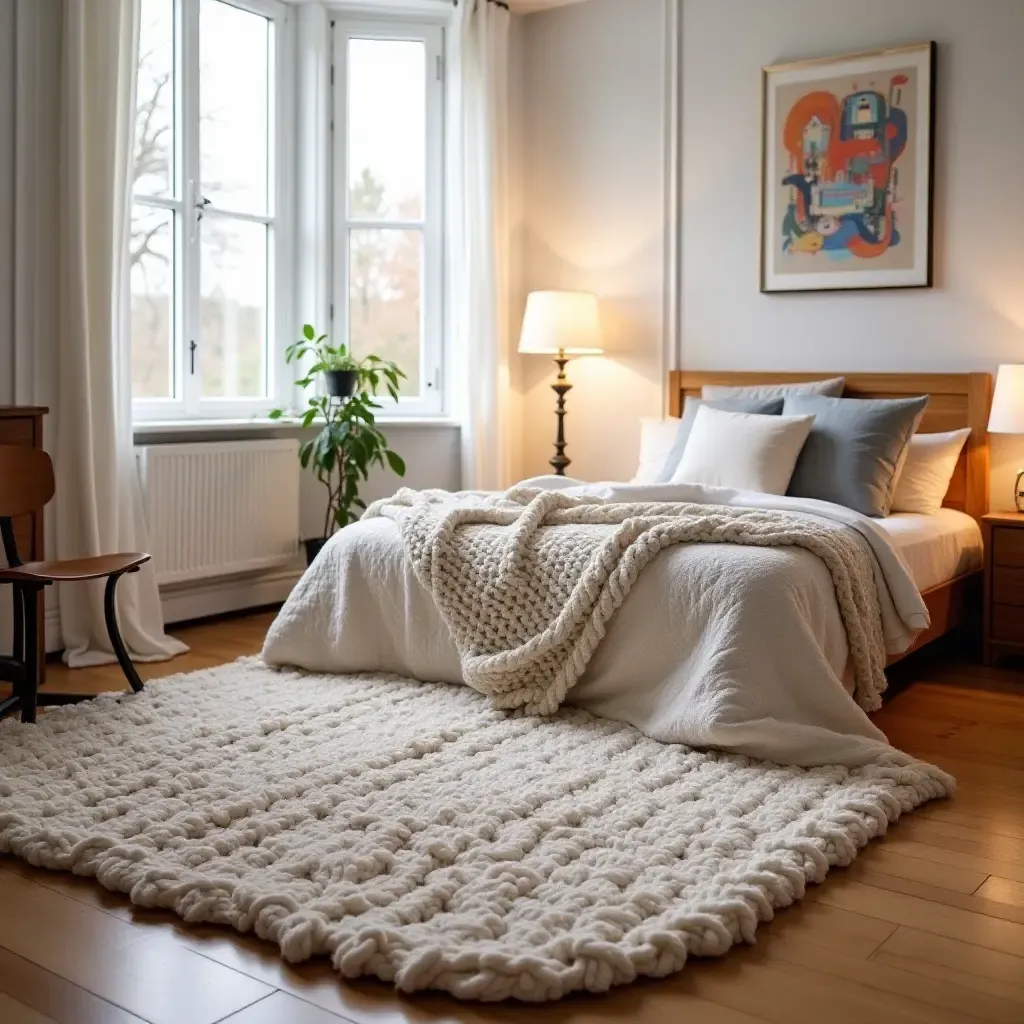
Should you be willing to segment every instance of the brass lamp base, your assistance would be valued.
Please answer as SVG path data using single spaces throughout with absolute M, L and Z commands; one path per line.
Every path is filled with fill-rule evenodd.
M 557 397 L 556 407 L 557 429 L 555 444 L 555 454 L 549 462 L 557 476 L 565 476 L 567 468 L 571 465 L 571 461 L 565 454 L 566 443 L 564 428 L 564 419 L 566 414 L 565 399 L 572 386 L 568 381 L 565 372 L 565 367 L 568 360 L 561 349 L 554 360 L 559 370 L 556 380 L 552 387 Z
M 1017 474 L 1014 489 L 1015 504 L 1017 512 L 1024 512 L 1024 492 L 1021 488 L 1021 482 L 1024 477 L 1024 469 L 1020 469 Z

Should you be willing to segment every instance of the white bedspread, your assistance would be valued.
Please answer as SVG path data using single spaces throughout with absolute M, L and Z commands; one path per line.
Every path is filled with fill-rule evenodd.
M 656 740 L 714 747 L 792 765 L 863 764 L 888 749 L 883 736 L 849 696 L 842 679 L 848 660 L 846 638 L 828 571 L 818 558 L 798 548 L 752 548 L 729 545 L 691 545 L 666 549 L 645 569 L 579 682 L 568 694 L 567 702 L 601 716 L 628 722 Z M 372 518 L 337 533 L 295 589 L 268 634 L 263 654 L 268 663 L 331 672 L 387 671 L 427 681 L 462 683 L 458 653 L 433 601 L 407 562 L 395 522 Z M 634 486 L 584 483 L 545 476 L 526 483 L 625 501 L 680 501 L 776 508 L 821 515 L 855 530 L 873 552 L 887 651 L 902 652 L 928 623 L 927 610 L 904 562 L 877 523 L 848 509 L 827 503 L 687 485 Z

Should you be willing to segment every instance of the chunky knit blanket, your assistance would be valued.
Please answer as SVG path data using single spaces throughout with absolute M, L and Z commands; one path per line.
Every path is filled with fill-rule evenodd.
M 397 521 L 407 554 L 420 581 L 431 593 L 458 647 L 465 682 L 500 706 L 545 715 L 553 714 L 585 670 L 605 632 L 608 621 L 627 597 L 643 569 L 667 546 L 688 543 L 738 544 L 764 547 L 799 546 L 819 557 L 830 570 L 855 670 L 855 699 L 867 712 L 880 707 L 886 655 L 871 551 L 853 530 L 822 517 L 774 510 L 682 503 L 615 503 L 592 497 L 521 487 L 497 496 L 404 490 L 369 507 L 365 517 L 384 516 Z

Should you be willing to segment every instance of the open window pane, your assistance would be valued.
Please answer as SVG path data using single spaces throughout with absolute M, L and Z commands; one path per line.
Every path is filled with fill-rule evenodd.
M 262 398 L 268 395 L 267 368 L 267 315 L 268 311 L 267 228 L 262 224 L 209 216 L 202 221 L 201 250 L 201 329 L 200 358 L 203 398 Z
M 174 39 L 174 0 L 142 0 L 141 9 L 139 60 L 138 69 L 134 192 L 139 195 L 170 197 L 174 191 L 174 110 L 175 92 L 174 69 L 175 48 Z
M 349 230 L 349 337 L 353 354 L 358 358 L 373 354 L 396 363 L 409 379 L 402 382 L 401 393 L 408 397 L 420 396 L 422 385 L 420 369 L 422 336 L 421 289 L 423 258 L 423 236 L 420 230 L 382 229 L 360 229 Z
M 131 351 L 132 393 L 135 398 L 166 399 L 174 397 L 174 215 L 172 211 L 135 205 L 131 225 L 131 265 L 130 276 L 131 298 Z
M 426 46 L 420 41 L 352 38 L 348 46 L 348 107 L 347 129 L 349 217 L 356 220 L 420 220 L 424 216 L 426 129 Z
M 202 195 L 215 206 L 232 211 L 263 215 L 268 213 L 268 173 L 270 130 L 270 67 L 272 27 L 268 19 L 217 0 L 201 0 L 200 13 L 200 168 Z

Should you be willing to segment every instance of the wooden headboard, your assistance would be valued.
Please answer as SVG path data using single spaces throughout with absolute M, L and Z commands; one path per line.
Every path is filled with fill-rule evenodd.
M 703 385 L 745 386 L 805 382 L 841 376 L 846 380 L 844 396 L 855 398 L 894 398 L 927 395 L 929 400 L 920 428 L 921 432 L 938 432 L 970 427 L 972 432 L 958 463 L 944 502 L 945 506 L 961 510 L 979 519 L 989 510 L 989 452 L 987 426 L 992 394 L 992 376 L 987 373 L 886 373 L 874 374 L 827 372 L 811 373 L 700 371 L 672 371 L 669 375 L 669 413 L 680 417 L 686 395 L 699 397 Z

